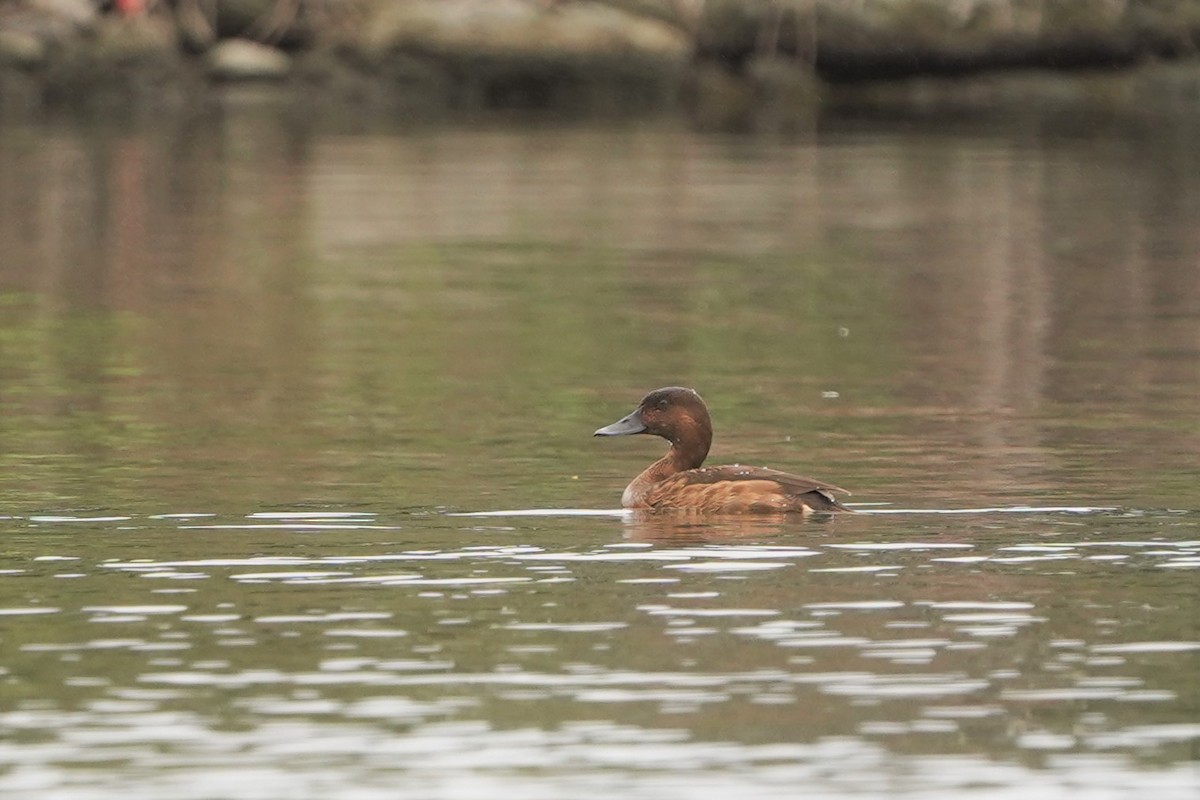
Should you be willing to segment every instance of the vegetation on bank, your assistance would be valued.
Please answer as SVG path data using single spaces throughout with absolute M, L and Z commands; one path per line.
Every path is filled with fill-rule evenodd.
M 1021 68 L 1114 70 L 1167 59 L 1195 63 L 1200 46 L 1200 0 L 1 0 L 0 5 L 0 108 L 97 99 L 180 101 L 230 81 L 272 82 L 304 93 L 381 110 L 517 107 L 645 108 L 684 100 L 695 109 L 714 105 L 718 116 L 765 105 L 810 108 L 818 98 L 838 97 L 841 86 L 895 82 L 917 76 L 992 75 Z

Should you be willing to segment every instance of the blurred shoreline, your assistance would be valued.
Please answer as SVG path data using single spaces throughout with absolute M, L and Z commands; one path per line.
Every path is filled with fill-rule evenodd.
M 1116 116 L 1172 115 L 1200 107 L 1200 0 L 646 0 L 68 0 L 5 0 L 0 3 L 0 115 L 17 118 L 55 109 L 190 109 L 234 94 L 281 99 L 313 113 L 356 117 L 419 117 L 513 109 L 595 116 L 682 113 L 704 128 L 749 130 L 804 128 L 822 114 L 1012 117 L 1032 112 Z

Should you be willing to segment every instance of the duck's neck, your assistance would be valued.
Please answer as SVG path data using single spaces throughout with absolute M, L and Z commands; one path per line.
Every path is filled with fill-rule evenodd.
M 711 433 L 709 429 L 698 429 L 687 432 L 693 435 L 683 435 L 671 440 L 671 446 L 665 455 L 645 469 L 631 482 L 624 492 L 622 500 L 624 507 L 644 507 L 646 496 L 654 485 L 677 473 L 700 467 L 707 456 L 711 441 Z
M 620 496 L 620 503 L 628 509 L 643 509 L 651 504 L 649 498 L 657 482 L 664 481 L 674 474 L 699 467 L 708 456 L 708 446 L 713 443 L 713 425 L 708 420 L 708 415 L 704 413 L 699 420 L 689 415 L 666 439 L 671 442 L 671 449 L 661 458 L 642 471 L 625 489 L 625 493 Z
M 711 443 L 711 433 L 706 434 L 703 430 L 690 431 L 671 441 L 671 446 L 665 455 L 650 468 L 657 468 L 661 472 L 659 480 L 675 473 L 700 467 L 706 459 Z

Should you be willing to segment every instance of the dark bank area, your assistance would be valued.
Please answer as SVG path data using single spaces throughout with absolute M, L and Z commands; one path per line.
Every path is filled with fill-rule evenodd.
M 1195 100 L 1200 94 L 1200 4 L 1194 0 L 1057 0 L 860 0 L 390 0 L 6 0 L 0 4 L 0 111 L 13 116 L 57 108 L 118 107 L 152 109 L 201 106 L 249 83 L 265 94 L 328 115 L 424 117 L 513 109 L 591 116 L 681 113 L 704 127 L 753 130 L 804 127 L 821 114 L 1022 114 L 1031 109 L 1131 116 Z

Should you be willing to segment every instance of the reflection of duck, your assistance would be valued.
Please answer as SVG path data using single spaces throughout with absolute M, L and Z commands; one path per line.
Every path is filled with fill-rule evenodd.
M 635 510 L 623 519 L 623 535 L 627 540 L 665 545 L 676 544 L 690 546 L 700 543 L 735 544 L 748 540 L 755 543 L 770 542 L 795 533 L 799 524 L 804 524 L 809 518 L 783 512 L 728 515 L 679 512 L 675 513 L 661 513 L 654 510 Z
M 611 436 L 646 433 L 661 436 L 672 444 L 666 455 L 638 475 L 624 490 L 622 502 L 623 507 L 639 509 L 677 509 L 710 513 L 850 511 L 833 497 L 833 492 L 849 493 L 827 483 L 766 468 L 731 465 L 702 468 L 712 440 L 711 420 L 704 402 L 696 392 L 682 387 L 668 387 L 648 393 L 633 412 L 616 422 L 596 430 L 595 436 Z

